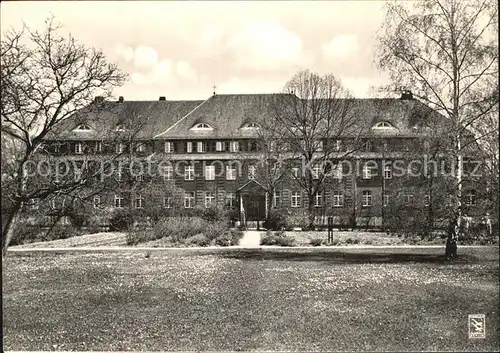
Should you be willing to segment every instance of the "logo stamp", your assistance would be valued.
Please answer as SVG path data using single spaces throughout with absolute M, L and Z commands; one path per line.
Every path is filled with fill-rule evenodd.
M 468 322 L 469 338 L 485 338 L 485 315 L 483 314 L 469 314 L 468 317 Z

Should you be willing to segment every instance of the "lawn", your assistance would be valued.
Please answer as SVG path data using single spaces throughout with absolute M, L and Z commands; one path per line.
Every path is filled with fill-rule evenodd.
M 4 350 L 209 350 L 378 351 L 382 350 L 399 351 L 495 351 L 499 349 L 498 332 L 498 247 L 459 249 L 460 257 L 455 263 L 448 263 L 442 259 L 443 249 L 345 249 L 323 248 L 297 249 L 289 248 L 200 250 L 169 250 L 153 249 L 149 252 L 77 253 L 11 253 L 3 263 L 4 335 Z M 469 339 L 467 333 L 467 315 L 478 313 L 486 314 L 486 339 Z

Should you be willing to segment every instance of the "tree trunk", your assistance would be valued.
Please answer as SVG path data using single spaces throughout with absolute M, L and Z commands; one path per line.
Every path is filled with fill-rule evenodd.
M 308 230 L 313 230 L 314 228 L 314 221 L 315 217 L 314 210 L 314 198 L 315 196 L 310 193 L 309 192 L 308 199 Z
M 15 233 L 16 229 L 18 225 L 18 221 L 21 214 L 21 202 L 17 202 L 13 207 L 9 215 L 8 216 L 7 221 L 5 225 L 2 230 L 2 258 L 6 257 L 8 247 Z
M 448 233 L 445 251 L 445 255 L 447 259 L 455 259 L 457 256 L 457 241 L 459 237 L 461 231 L 462 211 L 462 203 L 461 199 L 462 195 L 462 170 L 463 166 L 462 164 L 461 149 L 460 138 L 458 138 L 457 145 L 458 157 L 457 155 L 456 178 L 457 185 L 456 194 L 456 206 L 453 210 L 452 221 Z

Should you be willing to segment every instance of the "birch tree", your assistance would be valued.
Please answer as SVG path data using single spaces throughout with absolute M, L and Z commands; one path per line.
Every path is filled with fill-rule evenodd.
M 386 17 L 378 37 L 378 49 L 377 60 L 378 66 L 389 74 L 391 84 L 387 88 L 391 90 L 410 90 L 416 98 L 424 102 L 445 116 L 452 126 L 444 138 L 450 142 L 446 152 L 455 161 L 453 195 L 454 205 L 446 245 L 445 255 L 449 258 L 457 257 L 457 239 L 459 238 L 462 218 L 462 202 L 463 156 L 464 146 L 471 143 L 468 131 L 475 122 L 496 109 L 498 104 L 497 85 L 490 85 L 498 77 L 498 57 L 497 42 L 498 24 L 497 3 L 490 0 L 473 1 L 443 0 L 422 0 L 413 2 L 391 2 L 386 5 Z

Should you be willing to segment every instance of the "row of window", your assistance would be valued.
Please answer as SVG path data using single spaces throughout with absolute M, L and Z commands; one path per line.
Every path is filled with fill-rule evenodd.
M 302 206 L 302 192 L 295 191 L 290 194 L 290 207 L 297 208 Z M 344 196 L 342 192 L 338 191 L 334 191 L 332 197 L 332 207 L 344 207 Z M 185 192 L 183 200 L 184 208 L 193 208 L 195 205 L 195 192 Z M 364 190 L 362 193 L 362 207 L 372 207 L 373 194 L 371 190 Z M 214 192 L 205 192 L 204 202 L 205 207 L 209 208 L 215 205 L 216 199 Z M 474 206 L 476 203 L 476 194 L 475 189 L 467 192 L 465 201 L 467 206 Z M 133 207 L 139 209 L 144 208 L 145 204 L 144 198 L 142 194 L 136 194 L 133 201 Z M 236 197 L 235 193 L 226 193 L 225 206 L 232 208 L 236 206 Z M 282 205 L 282 196 L 281 192 L 274 191 L 272 206 L 276 208 Z M 119 208 L 124 208 L 124 197 L 121 195 L 114 195 L 114 207 Z M 315 207 L 323 207 L 323 194 L 319 193 L 315 195 L 314 202 Z M 172 198 L 166 195 L 163 199 L 163 208 L 172 208 Z M 93 208 L 100 208 L 102 205 L 100 196 L 96 195 L 93 199 Z M 32 209 L 38 209 L 38 203 L 33 199 L 28 202 L 28 207 Z M 429 207 L 431 200 L 430 195 L 424 195 L 424 205 Z M 403 200 L 407 203 L 411 203 L 413 195 L 405 194 Z M 388 206 L 390 195 L 385 194 L 383 199 L 384 206 Z M 51 208 L 56 208 L 55 198 L 51 202 Z

